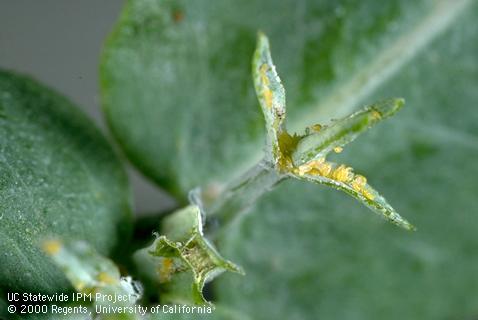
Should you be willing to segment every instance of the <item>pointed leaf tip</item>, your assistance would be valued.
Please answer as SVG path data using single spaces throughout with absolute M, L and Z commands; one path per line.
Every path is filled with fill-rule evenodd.
M 367 183 L 367 179 L 363 176 L 354 173 L 351 167 L 343 165 L 339 165 L 322 159 L 313 160 L 305 164 L 295 168 L 294 172 L 290 174 L 294 178 L 328 186 L 343 191 L 356 199 L 376 213 L 398 226 L 408 230 L 415 230 L 415 227 L 397 213 L 393 207 L 374 189 Z
M 268 38 L 263 31 L 259 30 L 257 33 L 257 47 L 267 46 L 267 47 L 269 46 L 269 42 Z
M 268 139 L 267 155 L 276 165 L 281 161 L 282 155 L 280 143 L 279 139 L 286 131 L 285 125 L 286 109 L 285 90 L 278 75 L 274 64 L 271 57 L 268 39 L 263 32 L 258 32 L 257 44 L 252 63 L 252 69 L 255 91 L 265 119 Z
M 393 98 L 374 103 L 348 116 L 333 122 L 328 126 L 315 125 L 307 131 L 305 136 L 301 138 L 292 156 L 294 163 L 297 167 L 311 160 L 324 157 L 333 150 L 337 152 L 337 150 L 341 151 L 344 146 L 351 142 L 362 133 L 381 121 L 393 115 L 404 106 L 404 99 L 400 98 Z
M 381 101 L 379 101 L 370 107 L 380 113 L 380 117 L 384 119 L 394 115 L 397 112 L 405 105 L 405 100 L 402 98 L 391 98 L 393 99 L 389 99 Z

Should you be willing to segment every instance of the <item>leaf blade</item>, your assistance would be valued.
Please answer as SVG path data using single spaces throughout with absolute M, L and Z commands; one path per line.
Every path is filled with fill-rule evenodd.
M 83 239 L 87 241 L 103 254 L 111 253 L 120 237 L 128 238 L 130 229 L 128 223 L 131 218 L 129 190 L 126 175 L 118 159 L 105 138 L 90 120 L 64 97 L 27 77 L 0 70 L 0 109 L 4 117 L 0 118 L 0 174 L 2 178 L 0 193 L 0 251 L 5 253 L 0 270 L 0 287 L 5 290 L 33 292 L 57 292 L 70 289 L 69 285 L 62 273 L 46 258 L 36 244 L 41 237 L 56 236 L 66 240 Z
M 341 150 L 346 145 L 354 140 L 362 133 L 374 125 L 387 118 L 394 115 L 404 104 L 404 100 L 400 98 L 394 98 L 381 101 L 368 106 L 344 118 L 334 121 L 331 125 L 315 130 L 313 128 L 311 133 L 301 138 L 293 155 L 293 161 L 297 167 L 311 160 L 326 157 L 332 150 Z
M 242 269 L 231 262 L 223 258 L 209 241 L 205 237 L 202 230 L 203 224 L 201 211 L 198 206 L 192 205 L 175 212 L 166 218 L 163 224 L 161 235 L 157 237 L 151 245 L 138 251 L 134 256 L 139 269 L 149 274 L 149 280 L 158 284 L 161 291 L 161 301 L 166 302 L 200 305 L 205 304 L 211 306 L 213 305 L 204 298 L 202 292 L 205 284 L 224 272 L 229 271 L 243 274 Z
M 325 185 L 344 192 L 348 194 L 373 211 L 387 220 L 398 226 L 407 230 L 413 231 L 417 229 L 405 219 L 400 216 L 391 205 L 387 202 L 385 198 L 381 195 L 367 183 L 366 178 L 362 176 L 349 173 L 352 177 L 346 179 L 338 179 L 334 176 L 334 172 L 340 171 L 340 167 L 345 171 L 346 166 L 338 166 L 336 165 L 329 176 L 324 176 L 317 174 L 311 174 L 293 175 L 293 177 L 297 179 L 315 183 Z
M 285 127 L 286 108 L 285 91 L 272 60 L 269 46 L 269 41 L 264 33 L 259 32 L 257 38 L 257 43 L 255 52 L 252 61 L 252 71 L 255 89 L 265 120 L 266 126 L 266 130 L 268 134 L 268 150 L 266 153 L 271 160 L 278 162 L 281 157 L 281 151 L 279 139 L 282 133 L 286 132 Z

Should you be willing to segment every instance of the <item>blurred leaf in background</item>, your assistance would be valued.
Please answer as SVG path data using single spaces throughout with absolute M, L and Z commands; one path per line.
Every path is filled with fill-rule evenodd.
M 411 219 L 418 228 L 416 233 L 407 233 L 385 224 L 347 197 L 324 188 L 292 182 L 285 183 L 258 203 L 250 214 L 233 223 L 216 239 L 221 253 L 244 267 L 247 277 L 226 275 L 212 286 L 216 303 L 236 314 L 257 319 L 460 319 L 478 317 L 477 238 L 478 178 L 478 113 L 474 111 L 478 100 L 478 24 L 478 4 L 473 0 L 371 1 L 217 1 L 145 1 L 127 1 L 121 17 L 104 50 L 101 68 L 102 101 L 110 127 L 130 159 L 148 176 L 182 200 L 194 186 L 220 186 L 260 159 L 265 133 L 251 78 L 250 65 L 257 29 L 269 35 L 276 65 L 287 93 L 288 125 L 294 129 L 346 115 L 363 104 L 392 96 L 404 97 L 408 106 L 393 119 L 366 134 L 337 157 L 364 173 L 398 211 Z
M 125 173 L 109 144 L 96 127 L 79 110 L 63 97 L 31 79 L 5 71 L 0 72 L 0 288 L 6 292 L 62 292 L 70 288 L 62 272 L 40 251 L 39 244 L 47 237 L 58 237 L 65 240 L 83 239 L 103 254 L 110 254 L 120 239 L 127 240 L 131 226 L 130 197 Z

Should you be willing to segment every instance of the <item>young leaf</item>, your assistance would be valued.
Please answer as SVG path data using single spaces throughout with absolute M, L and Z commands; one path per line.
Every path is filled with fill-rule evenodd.
M 165 219 L 161 228 L 162 234 L 147 248 L 143 249 L 136 255 L 139 268 L 146 269 L 153 263 L 155 272 L 149 275 L 156 280 L 160 287 L 162 301 L 198 305 L 208 303 L 204 298 L 202 291 L 206 282 L 210 281 L 225 271 L 230 271 L 242 274 L 242 269 L 231 262 L 224 259 L 204 236 L 202 228 L 203 228 L 202 214 L 197 206 L 189 206 L 174 213 Z
M 255 90 L 265 119 L 268 139 L 268 145 L 266 149 L 267 156 L 276 164 L 280 162 L 282 157 L 281 146 L 280 140 L 282 135 L 286 134 L 285 125 L 286 109 L 285 90 L 277 73 L 271 57 L 268 38 L 261 32 L 258 32 L 256 50 L 252 62 L 252 71 Z
M 90 300 L 84 302 L 85 306 L 91 303 L 90 311 L 90 316 L 84 315 L 82 319 L 92 319 L 91 314 L 96 314 L 96 311 L 100 309 L 99 315 L 93 319 L 104 320 L 113 320 L 117 319 L 126 320 L 135 320 L 140 319 L 138 310 L 135 306 L 137 301 L 141 298 L 142 292 L 141 286 L 130 277 L 122 277 L 117 267 L 113 262 L 99 254 L 89 245 L 86 242 L 78 241 L 63 242 L 57 239 L 49 239 L 42 242 L 42 248 L 45 253 L 52 258 L 55 263 L 64 273 L 75 289 L 76 291 L 92 295 Z M 109 313 L 101 310 L 108 310 L 110 306 L 116 311 Z M 117 300 L 111 300 L 110 297 L 115 297 Z M 68 314 L 65 318 L 70 319 Z
M 332 124 L 324 129 L 314 126 L 313 133 L 307 133 L 305 137 L 293 136 L 287 133 L 284 122 L 285 116 L 285 97 L 285 93 L 271 59 L 267 37 L 259 32 L 257 48 L 253 60 L 254 79 L 257 93 L 266 121 L 266 127 L 269 134 L 269 140 L 273 140 L 272 149 L 275 169 L 280 172 L 288 172 L 290 177 L 322 184 L 345 191 L 374 211 L 380 214 L 397 225 L 409 230 L 415 228 L 405 220 L 387 203 L 385 199 L 367 184 L 365 177 L 353 174 L 352 168 L 342 165 L 338 166 L 326 161 L 325 156 L 332 150 L 340 152 L 343 146 L 352 141 L 361 133 L 379 121 L 395 114 L 404 104 L 403 99 L 391 99 L 376 103 Z M 271 75 L 265 73 L 264 70 L 272 70 Z M 264 175 L 260 171 L 257 176 Z M 230 210 L 229 206 L 224 208 Z M 238 191 L 236 196 L 240 196 Z
M 296 172 L 290 175 L 298 179 L 325 185 L 345 192 L 353 197 L 365 205 L 373 211 L 400 227 L 410 230 L 415 230 L 414 226 L 400 216 L 387 202 L 381 195 L 368 184 L 365 177 L 354 173 L 351 168 L 344 165 L 339 165 L 326 161 L 323 157 L 316 160 L 312 160 L 305 164 L 297 168 Z
M 113 262 L 97 253 L 94 249 L 85 242 L 68 242 L 64 243 L 56 239 L 47 239 L 42 244 L 42 248 L 45 253 L 51 257 L 64 273 L 75 289 L 80 292 L 89 293 L 93 292 L 114 295 L 126 295 L 131 298 L 116 304 L 128 306 L 134 305 L 141 296 L 141 289 L 139 285 L 133 282 L 130 277 L 121 277 L 119 270 Z
M 301 139 L 293 154 L 294 163 L 296 167 L 291 171 L 290 176 L 303 180 L 325 185 L 344 191 L 377 213 L 393 223 L 408 230 L 415 230 L 414 226 L 400 216 L 377 191 L 370 186 L 364 176 L 354 174 L 352 168 L 345 165 L 338 165 L 325 160 L 325 156 L 333 150 L 340 152 L 343 146 L 352 141 L 361 133 L 380 121 L 395 114 L 403 105 L 403 99 L 389 99 L 369 106 L 345 118 L 335 121 L 332 125 L 318 129 Z
M 311 160 L 316 159 L 323 158 L 333 150 L 340 152 L 345 145 L 353 141 L 359 135 L 370 127 L 395 114 L 404 104 L 404 100 L 400 98 L 381 101 L 366 107 L 344 118 L 334 121 L 331 125 L 325 126 L 316 125 L 309 129 L 310 133 L 300 139 L 296 149 L 293 154 L 293 160 L 296 166 L 302 165 Z

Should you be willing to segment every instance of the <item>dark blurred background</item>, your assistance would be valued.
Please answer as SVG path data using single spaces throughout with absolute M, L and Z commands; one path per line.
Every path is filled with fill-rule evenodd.
M 111 30 L 120 12 L 123 0 L 84 0 L 80 1 L 70 0 L 0 0 L 0 67 L 29 75 L 44 83 L 70 99 L 94 120 L 104 133 L 109 135 L 101 111 L 98 90 L 98 66 L 100 53 L 104 39 Z M 152 214 L 173 205 L 173 201 L 144 178 L 128 164 L 128 170 L 134 193 L 136 212 L 143 214 Z

